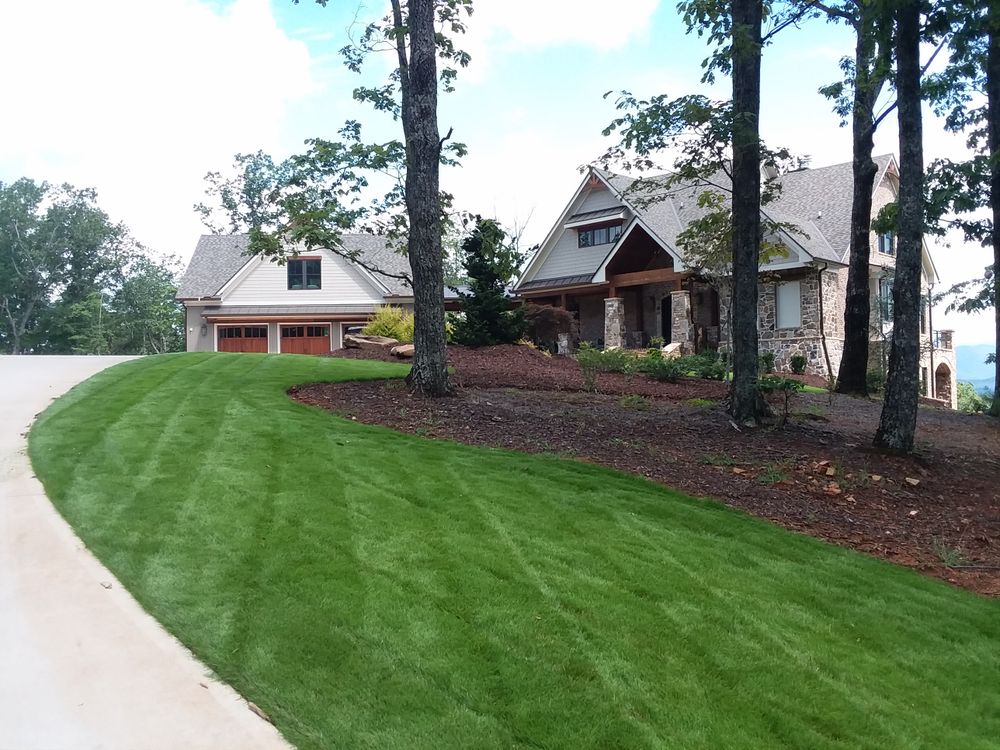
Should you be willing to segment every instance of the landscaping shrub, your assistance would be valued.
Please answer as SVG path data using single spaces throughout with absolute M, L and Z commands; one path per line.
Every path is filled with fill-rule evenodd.
M 650 349 L 645 355 L 640 358 L 637 364 L 638 371 L 660 381 L 674 381 L 687 373 L 681 358 L 664 358 L 660 349 Z
M 886 383 L 886 374 L 880 370 L 874 369 L 868 371 L 866 375 L 866 383 L 869 393 L 879 393 L 883 391 Z
M 622 348 L 599 350 L 586 343 L 582 343 L 577 353 L 577 360 L 581 367 L 586 367 L 598 372 L 616 372 L 628 374 L 635 372 L 637 367 L 637 359 L 636 355 Z
M 775 353 L 770 351 L 765 351 L 759 355 L 759 363 L 761 371 L 767 374 L 773 373 L 775 369 Z
M 808 361 L 804 355 L 800 354 L 793 354 L 790 358 L 790 366 L 793 373 L 798 374 L 804 374 L 805 372 Z
M 520 307 L 512 309 L 507 293 L 507 285 L 518 269 L 522 258 L 516 244 L 496 222 L 477 218 L 476 228 L 461 244 L 462 264 L 469 278 L 469 292 L 459 292 L 465 317 L 455 319 L 454 341 L 471 347 L 500 344 L 512 344 L 523 338 L 525 330 L 524 312 Z
M 529 303 L 523 307 L 523 314 L 526 325 L 525 336 L 536 345 L 551 352 L 557 349 L 558 334 L 570 334 L 573 317 L 567 310 L 552 306 Z
M 795 394 L 803 390 L 805 386 L 801 381 L 794 379 L 775 376 L 766 376 L 758 379 L 758 386 L 761 391 L 766 394 L 771 393 L 780 393 L 783 397 L 783 413 L 779 424 L 784 425 L 788 418 L 790 401 Z
M 382 336 L 396 339 L 404 343 L 413 343 L 414 315 L 400 307 L 389 305 L 385 305 L 378 308 L 373 316 L 363 328 L 362 333 L 369 336 Z
M 714 380 L 725 380 L 728 370 L 727 364 L 717 351 L 709 350 L 700 354 L 680 358 L 678 362 L 685 368 L 685 372 L 693 377 Z

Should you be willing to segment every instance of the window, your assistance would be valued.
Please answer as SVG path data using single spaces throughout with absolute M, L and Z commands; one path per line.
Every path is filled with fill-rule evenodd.
M 316 290 L 321 289 L 321 259 L 292 259 L 287 262 L 287 289 L 292 290 Z
M 589 247 L 613 243 L 620 237 L 622 229 L 621 223 L 615 225 L 592 229 L 580 230 L 578 234 L 578 247 Z
M 776 291 L 776 327 L 780 329 L 797 328 L 801 325 L 801 292 L 799 280 L 778 284 Z
M 243 330 L 241 327 L 221 327 L 219 330 L 219 339 L 232 338 L 242 338 Z
M 281 331 L 281 338 L 299 338 L 305 336 L 305 326 L 282 326 Z
M 893 277 L 884 277 L 879 279 L 879 305 L 883 322 L 892 320 L 893 314 L 893 299 L 892 295 L 893 287 Z
M 927 314 L 928 304 L 926 299 L 921 299 L 920 320 L 920 335 L 926 335 L 927 321 Z
M 329 335 L 329 328 L 326 326 L 307 326 L 307 330 L 306 335 L 309 337 L 325 337 Z
M 883 233 L 878 235 L 878 252 L 885 255 L 894 256 L 895 254 L 894 235 L 890 233 Z

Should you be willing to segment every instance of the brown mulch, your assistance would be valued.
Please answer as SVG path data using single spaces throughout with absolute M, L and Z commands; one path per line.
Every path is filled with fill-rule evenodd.
M 691 399 L 722 399 L 725 384 L 694 379 L 675 384 L 659 383 L 640 376 L 600 375 L 597 393 L 587 393 L 574 360 L 545 356 L 526 347 L 449 348 L 449 361 L 455 369 L 456 396 L 444 399 L 413 398 L 401 380 L 307 385 L 291 389 L 292 397 L 369 423 L 469 443 L 536 452 L 556 452 L 639 475 L 692 494 L 709 496 L 778 524 L 920 570 L 982 594 L 1000 597 L 1000 423 L 995 419 L 927 408 L 919 412 L 916 457 L 904 458 L 881 455 L 870 448 L 881 405 L 874 402 L 836 395 L 800 394 L 794 398 L 791 420 L 782 427 L 736 431 L 720 405 L 709 406 Z

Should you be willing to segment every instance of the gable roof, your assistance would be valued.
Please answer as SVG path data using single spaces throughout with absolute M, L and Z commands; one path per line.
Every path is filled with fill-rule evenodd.
M 778 198 L 762 207 L 762 214 L 770 219 L 799 227 L 801 232 L 784 233 L 783 240 L 811 258 L 838 264 L 847 264 L 849 256 L 853 179 L 852 162 L 832 166 L 787 173 L 780 178 L 782 188 Z M 704 216 L 708 211 L 698 205 L 698 196 L 705 186 L 691 183 L 665 184 L 669 175 L 643 177 L 641 181 L 592 167 L 590 171 L 634 214 L 637 221 L 665 250 L 683 263 L 683 255 L 677 243 L 677 236 L 693 221 Z M 538 275 L 550 253 L 554 253 L 554 246 L 565 223 L 584 216 L 570 213 L 590 179 L 588 175 L 548 237 L 527 267 L 519 288 L 529 288 L 548 280 Z M 874 187 L 881 184 L 894 159 L 890 154 L 874 157 L 878 169 Z M 619 247 L 617 243 L 607 249 L 601 265 L 594 267 L 595 275 Z M 720 176 L 719 187 L 725 191 L 727 178 Z M 552 263 L 553 268 L 564 265 Z
M 178 299 L 197 299 L 217 297 L 221 289 L 254 258 L 247 255 L 249 237 L 245 234 L 228 235 L 202 235 L 189 264 L 179 283 L 177 294 Z M 357 251 L 367 265 L 394 274 L 409 273 L 408 259 L 386 245 L 386 239 L 382 236 L 366 234 L 345 234 L 340 237 L 345 250 Z M 408 284 L 402 279 L 367 272 L 361 269 L 391 296 L 411 296 L 412 292 Z

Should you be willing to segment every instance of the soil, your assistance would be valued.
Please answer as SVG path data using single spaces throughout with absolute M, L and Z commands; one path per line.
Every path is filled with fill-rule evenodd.
M 782 426 L 737 430 L 724 411 L 725 383 L 693 379 L 664 384 L 639 375 L 599 374 L 596 393 L 587 390 L 574 359 L 546 355 L 522 345 L 476 349 L 448 348 L 457 391 L 453 398 L 427 399 L 411 396 L 402 380 L 302 385 L 289 391 L 294 398 L 356 419 L 426 436 L 532 452 L 554 453 L 616 468 L 695 495 L 708 496 L 785 527 L 911 567 L 982 594 L 1000 597 L 1000 420 L 923 407 L 919 410 L 916 455 L 909 457 L 886 456 L 870 448 L 881 406 L 877 402 L 833 394 L 798 394 L 793 398 L 788 421 Z M 362 357 L 356 350 L 339 350 L 334 356 Z

